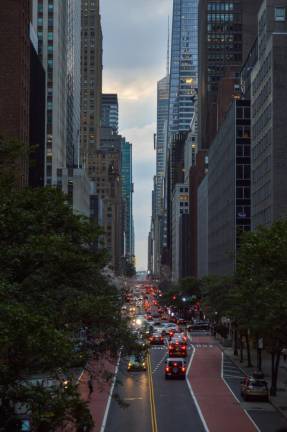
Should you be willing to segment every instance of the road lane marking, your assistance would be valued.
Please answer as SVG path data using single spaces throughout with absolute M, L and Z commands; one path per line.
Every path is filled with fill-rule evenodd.
M 149 386 L 150 396 L 150 400 L 151 416 L 152 432 L 158 432 L 157 421 L 156 410 L 154 392 L 153 381 L 152 377 L 151 358 L 149 353 L 147 358 L 148 372 Z
M 198 402 L 192 389 L 191 384 L 189 380 L 189 374 L 193 359 L 195 354 L 196 349 L 193 345 L 193 351 L 187 368 L 186 375 L 185 379 L 193 400 L 204 428 L 206 432 L 210 432 Z
M 166 352 L 160 361 L 156 366 L 152 372 L 153 375 L 159 368 L 163 362 L 166 358 L 167 355 Z
M 238 403 L 241 404 L 240 400 L 237 397 L 227 382 L 224 377 L 224 354 L 222 351 L 221 368 L 221 378 L 233 396 Z M 247 410 L 242 407 L 241 407 L 251 422 L 255 428 L 257 432 L 261 432 L 261 431 L 257 425 L 247 411 Z
M 143 398 L 141 397 L 132 397 L 128 398 L 124 398 L 125 401 L 132 401 L 139 400 L 143 400 Z
M 224 378 L 233 379 L 239 379 L 241 380 L 245 377 L 241 376 L 231 375 L 227 375 L 225 374 Z
M 101 427 L 100 432 L 104 432 L 105 431 L 108 415 L 111 403 L 111 401 L 115 385 L 116 381 L 117 373 L 118 375 L 119 366 L 121 358 L 121 351 L 120 351 L 114 374 L 111 387 L 110 389 L 109 396 L 105 411 Z

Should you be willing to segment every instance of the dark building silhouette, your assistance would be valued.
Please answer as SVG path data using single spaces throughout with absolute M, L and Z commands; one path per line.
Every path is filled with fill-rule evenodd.
M 30 94 L 29 90 L 30 82 L 30 37 L 29 33 L 30 29 L 29 25 L 30 21 L 30 0 L 1 0 L 0 25 L 0 130 L 0 134 L 20 141 L 26 146 L 28 155 L 29 137 L 29 98 Z M 28 184 L 28 157 L 26 157 L 21 160 L 17 161 L 17 183 L 20 188 Z
M 230 2 L 224 2 L 220 0 L 199 0 L 199 7 L 199 148 L 206 149 L 210 146 L 219 128 L 219 123 L 224 117 L 229 105 L 228 101 L 232 98 L 234 91 L 239 90 L 239 74 L 241 66 L 247 57 L 256 37 L 257 32 L 256 19 L 262 0 L 234 0 Z M 219 83 L 222 88 L 220 101 L 218 99 Z
M 31 150 L 29 168 L 29 186 L 34 187 L 39 187 L 44 186 L 45 160 L 45 86 L 45 72 L 34 46 L 30 42 L 30 123 L 29 127 L 30 133 L 30 142 Z
M 207 150 L 201 150 L 197 153 L 196 160 L 196 165 L 190 168 L 189 177 L 189 192 L 190 196 L 189 201 L 190 206 L 189 217 L 189 240 L 187 246 L 189 250 L 188 254 L 189 258 L 189 275 L 197 278 L 197 270 L 198 266 L 197 259 L 197 252 L 198 240 L 197 236 L 198 226 L 198 188 L 206 173 L 206 169 L 207 161 L 206 163 L 207 154 Z

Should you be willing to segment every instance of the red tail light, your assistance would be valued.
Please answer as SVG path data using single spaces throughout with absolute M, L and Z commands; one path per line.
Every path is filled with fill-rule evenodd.
M 177 366 L 177 363 L 172 364 L 175 366 Z
M 165 371 L 168 372 L 169 372 L 170 368 L 167 366 L 166 365 Z
M 172 346 L 170 344 L 168 348 L 170 351 L 172 348 Z
M 182 350 L 186 350 L 186 346 L 184 344 L 181 348 Z
M 186 368 L 184 367 L 182 367 L 182 372 L 185 372 L 186 370 Z

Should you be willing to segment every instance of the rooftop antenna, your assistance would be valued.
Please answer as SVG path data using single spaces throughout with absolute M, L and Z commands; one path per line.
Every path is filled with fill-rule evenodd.
M 170 72 L 169 70 L 170 64 L 170 31 L 169 16 L 168 17 L 168 34 L 167 51 L 167 66 L 166 64 L 167 70 L 166 68 L 167 76 L 168 76 Z

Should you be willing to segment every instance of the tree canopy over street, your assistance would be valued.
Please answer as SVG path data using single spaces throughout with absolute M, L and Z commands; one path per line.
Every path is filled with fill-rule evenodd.
M 14 185 L 13 164 L 8 163 L 18 143 L 0 139 L 1 162 L 7 165 L 0 175 L 0 381 L 0 397 L 1 401 L 0 416 L 0 430 L 17 430 L 17 418 L 14 414 L 16 405 L 21 403 L 31 415 L 34 430 L 49 431 L 68 422 L 80 426 L 92 427 L 92 420 L 86 405 L 80 399 L 76 390 L 75 369 L 84 367 L 88 361 L 102 355 L 116 356 L 120 347 L 132 344 L 126 321 L 122 319 L 120 311 L 121 295 L 117 288 L 107 281 L 102 271 L 107 263 L 106 251 L 94 249 L 100 229 L 87 219 L 73 213 L 61 191 L 50 188 L 16 190 Z M 31 376 L 40 374 L 55 378 L 60 384 L 49 390 L 38 384 L 31 384 Z M 69 385 L 62 386 L 63 377 L 68 377 Z

